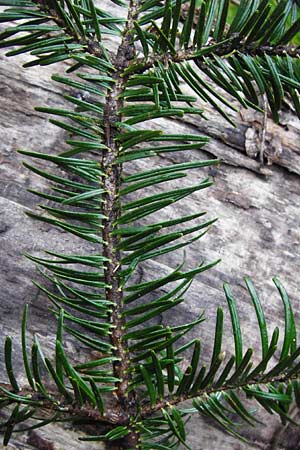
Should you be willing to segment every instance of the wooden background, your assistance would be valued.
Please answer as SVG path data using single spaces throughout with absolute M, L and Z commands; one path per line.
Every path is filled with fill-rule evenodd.
M 208 173 L 216 182 L 212 188 L 195 194 L 175 206 L 183 214 L 207 210 L 209 218 L 218 217 L 218 221 L 209 233 L 187 251 L 187 266 L 192 267 L 201 261 L 222 258 L 222 262 L 215 268 L 198 277 L 187 296 L 185 305 L 178 307 L 177 312 L 164 315 L 160 320 L 180 323 L 184 320 L 191 320 L 204 309 L 207 320 L 193 334 L 200 337 L 208 355 L 211 349 L 216 310 L 219 305 L 225 306 L 222 283 L 228 280 L 238 301 L 245 343 L 254 347 L 255 355 L 260 356 L 259 334 L 254 314 L 243 281 L 245 275 L 251 276 L 261 296 L 271 330 L 277 325 L 282 326 L 283 308 L 271 279 L 276 274 L 284 284 L 293 302 L 295 312 L 299 311 L 300 275 L 298 261 L 300 238 L 299 194 L 300 156 L 300 122 L 286 104 L 281 116 L 280 124 L 276 125 L 268 118 L 265 131 L 266 135 L 264 146 L 265 165 L 261 168 L 258 155 L 262 145 L 263 115 L 242 108 L 235 116 L 237 127 L 233 128 L 207 105 L 203 105 L 208 121 L 195 117 L 188 117 L 182 122 L 175 120 L 163 123 L 163 127 L 200 133 L 210 136 L 211 140 L 201 155 L 205 157 L 219 157 L 223 163 L 214 170 L 191 171 L 188 183 L 196 183 Z M 48 355 L 52 354 L 56 324 L 48 313 L 49 303 L 30 282 L 38 278 L 33 264 L 21 255 L 25 252 L 37 253 L 45 249 L 73 251 L 75 245 L 78 252 L 95 247 L 25 216 L 26 211 L 37 211 L 38 199 L 26 191 L 27 188 L 47 189 L 43 181 L 22 166 L 23 157 L 16 153 L 17 148 L 58 152 L 65 148 L 63 141 L 68 134 L 47 123 L 47 117 L 33 110 L 34 106 L 64 106 L 60 85 L 50 80 L 51 72 L 64 73 L 65 64 L 54 67 L 23 69 L 21 64 L 32 58 L 24 56 L 8 60 L 2 51 L 0 71 L 1 176 L 0 181 L 0 291 L 1 342 L 7 334 L 13 335 L 16 353 L 15 364 L 21 371 L 20 348 L 20 321 L 24 303 L 30 304 L 30 334 L 37 334 Z M 277 418 L 261 415 L 266 423 L 254 429 L 242 428 L 248 443 L 240 443 L 202 418 L 194 417 L 189 424 L 189 441 L 193 450 L 300 449 L 300 431 L 293 426 L 282 427 Z M 99 449 L 99 444 L 77 443 L 76 436 L 81 433 L 71 427 L 67 431 L 55 425 L 29 434 L 15 435 L 9 449 L 44 449 L 48 450 Z M 181 253 L 166 255 L 157 261 L 145 263 L 139 275 L 142 280 L 150 280 L 155 272 L 168 273 L 182 257 Z M 85 351 L 79 344 L 67 337 L 65 341 L 66 350 L 76 361 L 84 359 Z M 199 152 L 194 151 L 166 157 L 170 160 L 178 162 L 199 158 Z M 228 314 L 226 310 L 226 334 L 224 348 L 229 355 L 233 345 Z M 153 162 L 146 159 L 129 167 L 129 171 L 149 167 Z M 3 374 L 3 358 L 1 355 L 0 380 L 5 381 Z M 169 209 L 159 219 L 174 213 Z M 155 163 L 160 163 L 165 155 L 157 157 Z M 155 187 L 152 192 L 157 192 L 161 187 Z

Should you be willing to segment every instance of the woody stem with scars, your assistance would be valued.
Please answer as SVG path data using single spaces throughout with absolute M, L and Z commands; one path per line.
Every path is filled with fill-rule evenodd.
M 121 213 L 121 208 L 119 198 L 121 179 L 122 165 L 117 162 L 120 155 L 118 143 L 115 138 L 119 131 L 118 124 L 121 120 L 119 112 L 123 106 L 124 102 L 121 96 L 125 88 L 127 77 L 121 75 L 134 57 L 134 46 L 130 34 L 139 4 L 132 0 L 129 10 L 126 27 L 121 44 L 119 45 L 115 62 L 115 71 L 113 75 L 115 82 L 112 89 L 107 93 L 104 115 L 105 144 L 107 148 L 103 153 L 101 167 L 104 174 L 102 180 L 104 192 L 102 200 L 103 204 L 102 212 L 105 217 L 102 224 L 103 254 L 107 259 L 106 267 L 104 271 L 105 282 L 107 286 L 106 291 L 106 299 L 113 304 L 110 319 L 112 325 L 111 340 L 116 358 L 113 364 L 114 376 L 120 380 L 117 384 L 116 394 L 118 403 L 120 425 L 130 425 L 130 418 L 136 415 L 137 409 L 134 389 L 128 393 L 129 382 L 131 378 L 128 359 L 129 353 L 126 343 L 123 339 L 124 329 L 124 320 L 121 314 L 124 308 L 123 299 L 123 291 L 120 284 L 121 256 L 119 249 L 119 238 L 115 231 L 115 225 Z M 130 433 L 123 442 L 124 448 L 138 448 L 139 435 L 132 428 Z

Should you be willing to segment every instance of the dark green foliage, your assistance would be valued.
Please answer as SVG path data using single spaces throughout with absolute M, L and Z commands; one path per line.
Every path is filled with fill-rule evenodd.
M 47 161 L 47 169 L 25 162 L 26 168 L 49 181 L 49 191 L 32 193 L 52 203 L 40 205 L 41 215 L 29 213 L 30 217 L 49 223 L 96 245 L 99 250 L 86 254 L 61 254 L 45 248 L 45 257 L 25 255 L 38 266 L 46 284 L 34 283 L 51 302 L 51 311 L 58 323 L 54 362 L 45 356 L 36 337 L 29 351 L 26 335 L 27 306 L 22 321 L 22 354 L 28 387 L 19 386 L 13 363 L 12 337 L 7 337 L 5 343 L 5 363 L 10 387 L 1 384 L 0 406 L 9 408 L 9 417 L 3 426 L 5 446 L 13 431 L 31 429 L 61 420 L 88 420 L 95 432 L 83 440 L 117 442 L 120 448 L 171 449 L 183 444 L 187 449 L 185 425 L 190 414 L 197 413 L 212 417 L 229 432 L 238 437 L 236 417 L 252 426 L 258 421 L 248 405 L 249 400 L 255 401 L 270 413 L 277 413 L 283 422 L 290 420 L 289 411 L 294 399 L 299 406 L 300 349 L 297 345 L 294 313 L 288 296 L 278 279 L 273 279 L 283 303 L 285 324 L 283 342 L 275 364 L 272 359 L 278 348 L 279 330 L 268 330 L 262 306 L 251 280 L 244 280 L 256 314 L 261 338 L 261 357 L 258 363 L 252 348 L 244 348 L 237 303 L 227 283 L 224 288 L 231 319 L 234 349 L 233 355 L 223 348 L 223 309 L 217 309 L 214 343 L 207 363 L 207 344 L 198 339 L 187 340 L 186 335 L 204 320 L 203 314 L 186 324 L 174 326 L 154 325 L 153 319 L 181 304 L 194 278 L 216 265 L 218 261 L 203 261 L 188 271 L 180 261 L 170 274 L 153 273 L 148 281 L 140 282 L 134 276 L 142 263 L 181 249 L 201 239 L 215 222 L 213 218 L 204 219 L 204 212 L 158 220 L 157 213 L 192 194 L 203 195 L 213 182 L 200 172 L 206 168 L 218 164 L 218 160 L 203 160 L 173 164 L 164 159 L 161 166 L 140 170 L 132 162 L 162 154 L 200 149 L 209 141 L 205 135 L 168 133 L 160 129 L 157 119 L 182 117 L 192 113 L 204 119 L 203 109 L 194 102 L 210 103 L 233 125 L 235 107 L 223 96 L 222 90 L 243 105 L 260 109 L 262 95 L 266 97 L 274 119 L 278 119 L 283 98 L 289 97 L 300 117 L 299 91 L 300 85 L 299 49 L 293 45 L 299 31 L 300 4 L 294 1 L 242 0 L 232 19 L 229 1 L 144 0 L 127 2 L 116 0 L 112 2 L 124 8 L 124 19 L 95 5 L 92 0 L 32 0 L 2 0 L 0 4 L 10 7 L 0 14 L 1 22 L 20 21 L 9 26 L 0 35 L 0 46 L 9 49 L 7 57 L 27 52 L 35 58 L 24 66 L 46 65 L 68 59 L 73 63 L 66 76 L 53 75 L 53 80 L 65 86 L 66 109 L 36 108 L 40 112 L 50 114 L 52 123 L 69 133 L 68 150 L 55 154 L 20 151 L 35 161 Z M 101 356 L 73 366 L 64 350 L 64 333 L 69 333 L 85 347 L 98 351 Z M 116 36 L 121 43 L 116 57 L 107 46 L 106 35 Z M 197 170 L 199 181 L 194 186 L 188 183 L 190 170 Z M 192 409 L 182 409 L 179 403 L 192 398 Z M 182 81 L 194 92 L 195 97 L 185 93 Z M 19 425 L 30 419 L 28 425 Z

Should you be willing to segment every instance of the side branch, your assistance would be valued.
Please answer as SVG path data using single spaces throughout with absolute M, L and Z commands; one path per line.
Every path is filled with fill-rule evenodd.
M 262 378 L 249 381 L 233 385 L 229 384 L 222 386 L 215 387 L 212 385 L 211 387 L 205 388 L 191 394 L 187 394 L 181 395 L 177 397 L 172 395 L 168 396 L 158 403 L 152 406 L 147 405 L 142 408 L 141 413 L 141 418 L 146 418 L 153 415 L 154 412 L 157 412 L 166 407 L 173 406 L 186 401 L 191 400 L 198 397 L 204 396 L 208 396 L 221 391 L 228 391 L 236 389 L 242 389 L 248 387 L 259 387 L 263 385 L 265 386 L 272 383 L 284 383 L 299 379 L 299 373 L 297 373 L 292 376 L 280 375 L 276 377 L 272 377 L 268 378 L 266 376 L 262 376 Z
M 102 57 L 103 53 L 100 44 L 95 37 L 93 39 L 83 35 L 73 29 L 67 22 L 64 16 L 61 12 L 56 5 L 57 4 L 55 0 L 32 0 L 39 9 L 44 12 L 48 14 L 50 19 L 59 27 L 64 30 L 65 34 L 73 38 L 74 42 L 80 44 L 84 46 L 86 52 L 96 57 Z
M 199 66 L 202 64 L 202 57 L 204 56 L 208 58 L 214 55 L 221 57 L 229 56 L 230 54 L 239 52 L 240 53 L 251 56 L 262 56 L 266 55 L 283 57 L 285 56 L 289 56 L 293 58 L 298 58 L 300 55 L 300 48 L 293 45 L 289 45 L 285 46 L 281 45 L 276 46 L 266 45 L 261 46 L 247 45 L 240 43 L 233 43 L 234 38 L 226 42 L 217 44 L 212 41 L 209 45 L 203 47 L 200 51 L 194 48 L 189 48 L 185 50 L 179 50 L 176 54 L 168 53 L 161 55 L 150 55 L 146 62 L 143 58 L 138 58 L 136 62 L 138 68 L 137 72 L 142 73 L 152 68 L 160 62 L 166 66 L 170 63 L 177 63 L 194 60 Z
M 32 392 L 31 389 L 23 388 L 17 394 L 20 399 L 19 404 L 27 404 L 39 408 L 45 413 L 49 412 L 50 414 L 57 413 L 68 418 L 73 417 L 77 419 L 89 419 L 93 422 L 105 426 L 111 426 L 119 424 L 120 419 L 117 413 L 109 409 L 103 414 L 93 407 L 86 404 L 81 407 L 73 403 L 67 403 L 60 398 L 57 398 L 57 392 L 51 391 L 52 390 L 47 388 L 48 398 L 44 398 L 42 394 L 38 392 Z M 8 391 L 15 395 L 11 390 L 11 385 L 4 383 L 0 383 L 0 395 L 1 399 L 10 399 Z

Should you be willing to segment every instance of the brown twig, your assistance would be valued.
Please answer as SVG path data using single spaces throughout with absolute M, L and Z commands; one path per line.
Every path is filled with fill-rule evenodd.
M 117 161 L 119 157 L 119 147 L 115 138 L 119 131 L 116 123 L 122 119 L 117 113 L 122 109 L 123 101 L 120 96 L 126 86 L 127 78 L 122 76 L 123 71 L 127 68 L 134 56 L 134 45 L 132 41 L 131 31 L 134 27 L 134 23 L 140 2 L 135 0 L 130 0 L 129 11 L 122 41 L 118 49 L 115 63 L 117 71 L 113 75 L 115 82 L 113 89 L 107 94 L 104 112 L 105 144 L 108 149 L 103 155 L 101 164 L 104 175 L 102 181 L 104 191 L 102 212 L 106 219 L 102 222 L 103 254 L 108 260 L 104 272 L 105 282 L 109 286 L 106 290 L 106 297 L 113 305 L 110 320 L 113 326 L 111 340 L 117 360 L 114 363 L 114 376 L 120 379 L 116 386 L 116 394 L 118 402 L 119 422 L 130 426 L 130 418 L 137 413 L 134 390 L 128 393 L 128 389 L 131 378 L 128 358 L 129 354 L 126 341 L 123 340 L 124 330 L 124 321 L 122 317 L 123 303 L 123 293 L 120 282 L 121 256 L 117 249 L 119 244 L 119 236 L 113 233 L 117 221 L 121 214 L 121 210 L 119 198 L 122 168 Z M 132 428 L 130 433 L 122 442 L 123 448 L 139 448 L 139 435 Z

